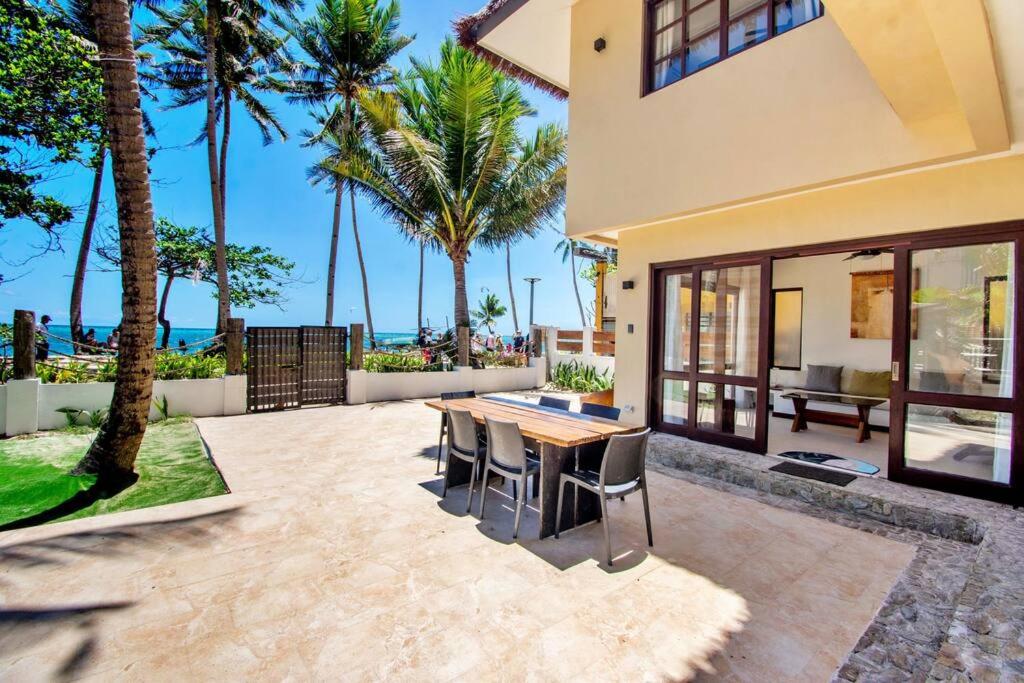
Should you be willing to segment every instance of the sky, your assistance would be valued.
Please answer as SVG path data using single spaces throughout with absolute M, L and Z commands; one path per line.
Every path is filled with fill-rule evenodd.
M 316 150 L 302 148 L 300 131 L 312 124 L 302 105 L 290 105 L 277 95 L 266 99 L 281 118 L 291 137 L 264 147 L 254 124 L 238 105 L 233 110 L 227 190 L 227 231 L 229 242 L 264 245 L 294 262 L 303 283 L 287 288 L 284 310 L 266 306 L 233 312 L 251 325 L 323 325 L 333 196 L 307 182 L 305 170 L 316 160 Z M 149 109 L 157 129 L 159 151 L 151 162 L 155 214 L 182 225 L 213 226 L 205 145 L 190 146 L 203 123 L 203 106 L 167 111 L 151 104 Z M 45 188 L 79 210 L 65 230 L 60 250 L 31 260 L 21 267 L 2 266 L 6 281 L 0 285 L 0 320 L 9 321 L 17 307 L 51 315 L 55 324 L 67 324 L 71 281 L 93 172 L 83 167 L 67 166 Z M 418 248 L 405 240 L 388 220 L 378 216 L 364 198 L 357 202 L 359 229 L 369 280 L 372 312 L 376 331 L 403 332 L 416 328 Z M 538 323 L 579 328 L 580 320 L 572 288 L 570 268 L 555 251 L 563 226 L 561 222 L 540 236 L 512 247 L 512 269 L 520 326 L 528 326 L 529 286 L 522 278 L 537 277 L 534 320 Z M 404 70 L 410 57 L 435 58 L 454 18 L 477 11 L 486 0 L 402 0 L 401 32 L 417 37 L 395 63 Z M 346 207 L 342 221 L 334 324 L 364 322 L 363 298 L 351 224 Z M 85 327 L 117 324 L 120 317 L 120 273 L 96 270 L 102 266 L 94 253 L 86 280 L 83 306 Z M 168 316 L 175 327 L 213 327 L 217 306 L 210 286 L 175 281 L 168 305 Z M 444 254 L 426 255 L 424 313 L 432 326 L 441 327 L 453 316 L 453 285 L 451 263 Z M 491 291 L 508 305 L 504 252 L 492 253 L 475 248 L 466 271 L 470 308 Z M 10 223 L 0 231 L 0 258 L 15 264 L 37 253 L 43 232 L 28 223 Z M 567 126 L 567 105 L 535 89 L 523 86 L 539 115 L 523 121 L 522 132 L 530 135 L 538 124 L 554 121 Z M 116 224 L 116 207 L 108 162 L 97 234 Z M 585 306 L 593 300 L 593 287 L 581 279 L 579 283 Z M 499 331 L 512 332 L 511 313 L 499 322 Z

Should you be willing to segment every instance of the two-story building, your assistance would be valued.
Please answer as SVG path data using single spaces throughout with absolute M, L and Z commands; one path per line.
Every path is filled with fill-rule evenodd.
M 674 434 L 764 453 L 816 452 L 875 463 L 890 479 L 999 499 L 1021 501 L 1024 484 L 1024 324 L 1021 317 L 1024 218 L 1024 3 L 1019 0 L 826 0 L 666 0 L 497 0 L 457 25 L 463 41 L 509 70 L 569 99 L 568 236 L 619 249 L 615 401 L 627 419 Z

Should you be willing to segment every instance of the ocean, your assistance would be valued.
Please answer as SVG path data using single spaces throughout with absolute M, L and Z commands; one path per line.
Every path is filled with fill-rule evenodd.
M 180 340 L 184 340 L 188 345 L 205 340 L 215 336 L 215 330 L 211 328 L 181 328 L 173 327 L 169 347 L 174 348 L 178 346 Z M 410 331 L 408 332 L 379 332 L 375 333 L 379 345 L 389 346 L 415 343 L 417 333 Z M 72 346 L 67 342 L 51 338 L 50 348 L 52 352 L 63 354 L 72 354 Z M 47 327 L 52 335 L 65 339 L 70 339 L 70 326 L 52 324 Z M 97 342 L 105 342 L 113 328 L 109 326 L 94 326 Z M 162 328 L 158 327 L 154 345 L 162 335 Z M 5 348 L 0 353 L 8 356 L 12 353 L 9 348 Z M 368 337 L 364 342 L 364 348 L 370 349 Z

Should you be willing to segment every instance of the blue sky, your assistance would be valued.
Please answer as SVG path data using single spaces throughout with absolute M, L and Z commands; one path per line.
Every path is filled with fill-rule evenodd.
M 295 262 L 306 283 L 289 289 L 284 312 L 270 306 L 235 312 L 252 324 L 322 324 L 332 208 L 331 196 L 307 183 L 305 170 L 315 159 L 316 151 L 301 148 L 299 130 L 310 125 L 305 109 L 271 96 L 270 101 L 291 135 L 288 141 L 263 147 L 254 124 L 235 106 L 228 173 L 228 240 L 245 244 L 262 244 Z M 159 152 L 152 163 L 155 214 L 185 225 L 212 225 L 205 145 L 188 147 L 202 125 L 203 107 L 166 111 L 150 108 L 158 131 Z M 374 322 L 377 331 L 405 331 L 415 328 L 418 250 L 406 242 L 389 222 L 377 216 L 367 201 L 358 201 L 359 230 L 367 265 Z M 6 277 L 21 276 L 0 286 L 0 320 L 10 320 L 16 307 L 50 314 L 58 325 L 67 323 L 70 286 L 85 208 L 65 230 L 62 252 L 46 254 L 20 268 L 2 267 Z M 538 323 L 579 327 L 579 316 L 572 291 L 569 268 L 553 250 L 560 237 L 552 230 L 512 248 L 513 272 L 521 327 L 527 325 L 529 287 L 521 278 L 539 276 L 534 317 Z M 398 62 L 403 69 L 409 57 L 429 58 L 435 56 L 455 17 L 478 10 L 486 0 L 403 0 L 402 31 L 417 37 Z M 363 302 L 350 220 L 346 210 L 341 233 L 335 315 L 336 325 L 363 321 Z M 91 270 L 87 277 L 83 308 L 85 326 L 116 324 L 120 316 L 119 274 Z M 216 305 L 208 286 L 176 281 L 169 304 L 169 317 L 176 327 L 212 327 Z M 424 314 L 438 327 L 452 314 L 453 283 L 450 261 L 442 254 L 427 254 Z M 468 289 L 471 308 L 490 290 L 507 303 L 508 297 L 503 254 L 475 249 L 468 267 Z M 34 253 L 42 235 L 38 228 L 25 224 L 10 224 L 0 232 L 0 253 L 7 262 L 17 262 Z M 91 185 L 91 171 L 70 166 L 48 188 L 70 204 L 84 207 Z M 524 122 L 523 133 L 530 133 L 539 122 L 555 121 L 567 125 L 567 105 L 528 87 L 527 92 L 539 116 Z M 98 232 L 117 222 L 112 180 L 107 167 Z M 580 281 L 585 304 L 593 299 L 593 288 Z M 512 331 L 511 315 L 499 323 L 500 330 Z

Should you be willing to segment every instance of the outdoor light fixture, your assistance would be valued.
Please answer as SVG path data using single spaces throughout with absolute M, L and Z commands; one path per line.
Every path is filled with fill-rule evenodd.
M 530 297 L 529 320 L 529 324 L 531 328 L 533 327 L 534 317 L 534 289 L 537 282 L 541 281 L 541 278 L 537 277 L 528 277 L 523 280 L 530 284 Z
M 596 39 L 594 43 L 594 47 L 595 51 L 599 53 L 606 49 L 607 44 L 605 38 L 601 37 Z
M 622 282 L 622 286 L 624 290 L 630 290 L 634 289 L 634 281 L 630 280 L 627 280 Z

